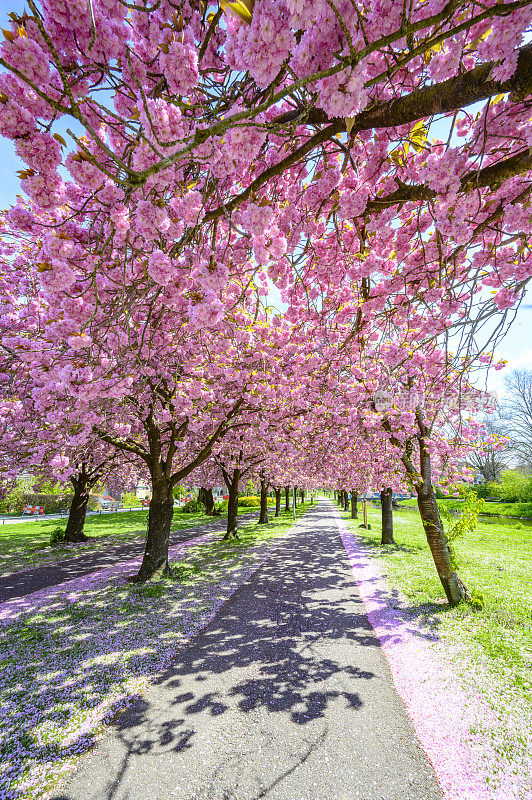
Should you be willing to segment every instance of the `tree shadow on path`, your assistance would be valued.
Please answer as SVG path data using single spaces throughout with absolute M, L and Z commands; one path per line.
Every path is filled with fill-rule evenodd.
M 334 520 L 319 507 L 308 513 L 298 528 L 220 610 L 213 622 L 190 642 L 170 668 L 152 685 L 146 694 L 116 720 L 107 739 L 69 783 L 68 791 L 52 800 L 118 800 L 162 797 L 172 789 L 172 798 L 259 800 L 262 796 L 296 798 L 289 786 L 304 763 L 306 776 L 317 770 L 312 780 L 325 782 L 323 792 L 297 794 L 297 799 L 331 797 L 329 784 L 337 770 L 327 759 L 349 766 L 334 779 L 340 800 L 342 780 L 353 781 L 349 768 L 365 781 L 382 781 L 371 764 L 349 765 L 362 745 L 361 732 L 375 739 L 370 748 L 392 743 L 400 752 L 398 772 L 412 775 L 412 761 L 422 774 L 419 793 L 406 791 L 394 796 L 430 800 L 440 796 L 430 767 L 420 752 L 404 708 L 394 690 L 387 665 L 363 607 Z M 375 782 L 375 791 L 362 796 L 366 800 L 384 797 Z M 82 790 L 94 785 L 96 794 Z M 318 766 L 324 757 L 328 768 Z

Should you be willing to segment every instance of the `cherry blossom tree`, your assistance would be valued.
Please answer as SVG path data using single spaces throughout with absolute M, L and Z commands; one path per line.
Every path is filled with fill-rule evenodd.
M 224 25 L 221 6 L 170 1 L 90 0 L 86 7 L 55 0 L 28 1 L 28 13 L 13 18 L 0 49 L 0 133 L 12 139 L 27 168 L 19 177 L 30 202 L 19 201 L 5 222 L 18 244 L 7 254 L 6 296 L 33 298 L 22 311 L 21 332 L 3 337 L 7 373 L 20 390 L 38 375 L 34 398 L 41 412 L 70 413 L 72 403 L 85 410 L 82 438 L 92 436 L 146 464 L 154 489 L 143 578 L 165 567 L 172 487 L 208 459 L 223 437 L 261 416 L 263 427 L 279 422 L 279 395 L 287 389 L 293 426 L 288 438 L 294 477 L 309 474 L 295 456 L 310 408 L 327 430 L 346 426 L 358 441 L 375 428 L 384 434 L 416 489 L 428 540 L 451 603 L 466 595 L 451 568 L 432 488 L 432 469 L 445 473 L 467 437 L 461 421 L 452 441 L 439 409 L 378 412 L 370 399 L 378 390 L 416 391 L 433 399 L 458 393 L 469 363 L 495 340 L 517 306 L 532 272 L 530 240 L 530 109 L 532 46 L 523 43 L 531 22 L 532 0 L 496 2 L 416 0 L 408 7 L 381 0 L 370 7 L 332 0 L 228 3 Z M 282 318 L 265 309 L 273 282 L 286 308 Z M 447 353 L 457 335 L 467 356 L 460 364 Z M 343 489 L 354 488 L 356 476 L 345 474 Z M 478 341 L 489 319 L 487 342 Z
M 531 45 L 522 44 L 531 20 L 531 0 L 508 2 L 412 2 L 407 10 L 385 1 L 368 8 L 319 0 L 304 8 L 299 2 L 228 4 L 225 25 L 220 25 L 222 10 L 215 4 L 194 8 L 187 2 L 127 3 L 122 0 L 92 0 L 84 9 L 56 0 L 28 1 L 28 14 L 14 15 L 1 50 L 2 133 L 12 139 L 29 168 L 21 174 L 22 186 L 39 208 L 55 212 L 57 229 L 65 229 L 66 245 L 48 264 L 51 280 L 71 280 L 71 271 L 87 280 L 111 281 L 115 291 L 169 285 L 171 276 L 192 277 L 206 307 L 219 308 L 212 287 L 232 274 L 245 281 L 262 264 L 295 308 L 302 295 L 320 294 L 325 276 L 330 274 L 333 306 L 343 303 L 345 276 L 357 283 L 365 301 L 362 316 L 378 311 L 384 297 L 405 294 L 396 311 L 409 313 L 411 301 L 437 304 L 442 322 L 472 295 L 460 288 L 469 278 L 496 289 L 497 308 L 515 305 L 530 274 L 528 198 Z M 474 102 L 484 104 L 476 116 L 468 110 Z M 84 233 L 71 233 L 74 219 Z

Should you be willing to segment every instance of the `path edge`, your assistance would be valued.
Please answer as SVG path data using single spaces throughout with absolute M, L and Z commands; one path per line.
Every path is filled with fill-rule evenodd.
M 421 745 L 434 769 L 444 800 L 493 800 L 493 796 L 482 777 L 475 756 L 480 744 L 472 739 L 471 729 L 480 715 L 489 712 L 480 699 L 476 708 L 459 683 L 456 674 L 435 650 L 436 636 L 430 642 L 426 632 L 399 606 L 379 567 L 357 537 L 347 529 L 345 522 L 331 502 L 331 509 L 369 620 L 380 643 L 382 651 L 389 665 L 395 687 L 405 706 Z M 485 752 L 487 746 L 484 741 L 481 745 Z

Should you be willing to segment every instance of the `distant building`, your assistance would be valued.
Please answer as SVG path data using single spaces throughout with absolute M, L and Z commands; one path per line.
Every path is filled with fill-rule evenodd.
M 150 500 L 152 495 L 151 487 L 144 481 L 140 480 L 137 484 L 136 490 L 135 492 L 137 499 L 142 500 L 146 499 Z

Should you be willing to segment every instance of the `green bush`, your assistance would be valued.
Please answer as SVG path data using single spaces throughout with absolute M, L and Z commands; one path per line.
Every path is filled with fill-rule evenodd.
M 228 500 L 222 500 L 222 501 L 216 504 L 215 505 L 215 512 L 219 514 L 223 514 L 227 513 L 228 507 Z
M 506 502 L 532 502 L 532 476 L 523 474 L 516 470 L 507 470 L 502 473 L 499 483 L 495 484 L 489 484 L 490 493 L 489 496 L 495 496 Z
M 50 539 L 50 545 L 52 546 L 57 545 L 65 541 L 65 530 L 59 526 L 51 530 Z
M 25 493 L 22 487 L 17 487 L 5 495 L 0 501 L 0 513 L 5 514 L 19 514 L 22 512 L 23 502 L 23 498 Z
M 181 508 L 181 513 L 205 513 L 205 508 L 204 504 L 199 502 L 197 499 L 192 499 L 184 504 Z
M 260 495 L 249 495 L 247 496 L 240 496 L 238 499 L 238 505 L 244 507 L 260 507 Z
M 56 494 L 30 493 L 21 491 L 17 488 L 6 496 L 0 504 L 0 513 L 5 513 L 22 514 L 25 505 L 40 506 L 44 508 L 44 514 L 56 513 L 63 509 L 69 509 L 72 498 L 72 493 Z
M 137 507 L 141 507 L 141 501 L 137 497 L 135 493 L 131 492 L 123 492 L 121 498 L 124 508 Z

